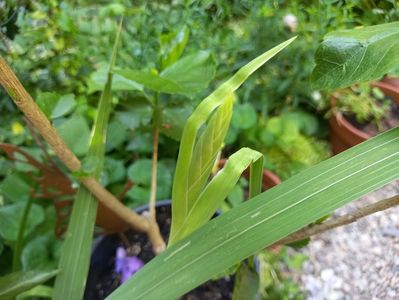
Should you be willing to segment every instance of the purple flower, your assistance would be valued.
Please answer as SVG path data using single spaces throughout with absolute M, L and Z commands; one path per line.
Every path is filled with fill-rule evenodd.
M 140 259 L 135 256 L 128 256 L 125 249 L 122 247 L 118 247 L 116 251 L 115 268 L 115 272 L 119 273 L 121 276 L 121 283 L 123 283 L 128 280 L 131 276 L 144 266 L 144 264 Z

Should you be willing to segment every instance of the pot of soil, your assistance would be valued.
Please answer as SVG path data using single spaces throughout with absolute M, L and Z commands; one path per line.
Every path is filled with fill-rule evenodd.
M 337 154 L 374 136 L 383 131 L 399 126 L 399 87 L 395 86 L 391 83 L 380 81 L 372 84 L 373 87 L 378 87 L 386 97 L 392 99 L 390 106 L 385 113 L 382 119 L 378 123 L 379 126 L 373 122 L 366 122 L 362 123 L 358 121 L 354 115 L 349 113 L 343 113 L 339 111 L 334 111 L 331 116 L 329 121 L 330 127 L 330 140 L 333 154 Z M 337 98 L 333 97 L 332 98 L 331 102 L 334 109 L 336 105 Z
M 94 244 L 86 286 L 84 300 L 100 300 L 104 299 L 126 280 L 126 272 L 133 272 L 137 270 L 152 259 L 155 255 L 146 234 L 130 231 L 122 234 L 115 234 L 103 236 L 96 240 Z M 211 280 L 203 284 L 182 297 L 181 299 L 198 300 L 203 299 L 207 300 L 232 299 L 232 294 L 234 281 L 233 277 L 226 276 L 217 280 Z M 162 236 L 167 242 L 169 233 L 171 221 L 171 201 L 157 201 L 156 212 L 156 218 L 159 225 Z M 144 206 L 135 210 L 140 214 L 148 210 L 148 206 Z M 121 263 L 126 263 L 127 265 L 121 267 Z
M 281 179 L 275 174 L 272 172 L 268 170 L 263 170 L 262 186 L 262 190 L 264 191 L 273 187 L 281 183 Z M 220 159 L 218 165 L 219 169 L 223 168 L 226 162 L 226 159 Z M 249 179 L 249 169 L 248 169 L 244 172 L 243 176 L 247 179 Z

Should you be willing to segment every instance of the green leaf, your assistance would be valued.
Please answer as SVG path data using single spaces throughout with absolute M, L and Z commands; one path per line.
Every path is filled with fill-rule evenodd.
M 107 152 L 109 152 L 120 146 L 126 141 L 128 137 L 128 133 L 127 129 L 128 129 L 123 123 L 117 120 L 114 120 L 109 123 L 107 134 L 106 151 Z
M 399 22 L 395 22 L 386 24 L 366 27 L 357 29 L 337 31 L 327 34 L 318 49 L 315 56 L 316 64 L 311 77 L 313 88 L 330 90 L 345 87 L 360 82 L 378 79 L 387 73 L 392 69 L 399 64 Z
M 232 112 L 233 99 L 231 95 L 226 97 L 225 101 L 216 111 L 212 117 L 196 143 L 192 154 L 192 158 L 188 166 L 187 175 L 188 175 L 187 188 L 184 201 L 178 209 L 179 212 L 173 216 L 169 243 L 174 243 L 184 235 L 184 228 L 191 232 L 194 228 L 189 228 L 187 223 L 190 219 L 190 215 L 193 211 L 199 199 L 199 196 L 203 190 L 212 170 L 218 155 L 222 147 L 223 141 L 230 123 Z M 218 203 L 212 203 L 218 206 L 222 201 L 218 201 Z M 209 218 L 214 214 L 212 210 Z
M 17 173 L 11 173 L 1 182 L 0 187 L 0 194 L 4 196 L 9 200 L 13 202 L 27 201 L 30 196 L 31 190 L 31 186 Z
M 113 72 L 127 79 L 134 81 L 143 85 L 144 87 L 154 91 L 159 92 L 171 94 L 175 94 L 184 93 L 183 88 L 176 82 L 172 80 L 166 79 L 156 74 L 148 72 L 136 70 L 116 70 Z
M 31 289 L 18 295 L 16 299 L 17 300 L 30 299 L 33 297 L 50 298 L 51 300 L 53 293 L 53 288 L 45 285 L 38 285 Z
M 22 262 L 23 270 L 50 270 L 56 268 L 58 261 L 54 257 L 54 245 L 56 242 L 53 237 L 53 233 L 43 236 L 39 236 L 32 240 L 27 243 L 22 252 Z
M 87 83 L 88 87 L 88 95 L 98 91 L 103 91 L 105 85 L 107 81 L 108 75 L 109 66 L 104 64 L 100 66 L 98 70 L 92 73 Z M 120 75 L 115 74 L 113 78 L 112 89 L 114 91 L 132 91 L 136 90 L 141 91 L 143 90 L 143 86 L 139 83 L 128 79 Z
M 82 299 L 90 260 L 93 234 L 97 211 L 97 200 L 83 185 L 78 191 L 75 199 L 59 265 L 59 269 L 63 271 L 56 278 L 54 289 L 54 299 L 68 300 Z M 113 81 L 112 69 L 115 63 L 122 25 L 121 21 L 116 36 L 111 58 L 110 67 L 108 71 L 106 84 L 99 100 L 98 111 L 95 121 L 91 140 L 87 156 L 88 161 L 95 160 L 96 163 L 93 174 L 94 178 L 99 179 L 104 164 L 105 148 L 107 130 L 112 103 L 112 79 Z
M 227 101 L 231 100 L 232 93 L 255 71 L 271 58 L 291 43 L 296 38 L 292 38 L 259 56 L 243 67 L 230 79 L 224 83 L 215 91 L 203 100 L 188 120 L 183 130 L 173 186 L 172 193 L 172 223 L 171 236 L 176 231 L 180 229 L 183 222 L 189 211 L 189 201 L 188 199 L 190 186 L 194 181 L 190 173 L 194 168 L 194 157 L 199 158 L 200 154 L 197 149 L 198 154 L 194 154 L 197 134 L 199 130 L 207 121 L 211 114 Z M 204 172 L 205 175 L 201 175 L 200 179 L 203 187 L 203 181 L 206 181 L 208 175 Z M 203 170 L 207 170 L 208 166 L 200 162 L 201 168 Z M 208 155 L 208 157 L 212 157 L 212 154 Z M 199 189 L 196 186 L 195 190 Z M 191 166 L 193 161 L 193 168 Z
M 236 275 L 234 286 L 233 295 L 232 300 L 255 300 L 257 296 L 259 288 L 259 276 L 257 272 L 248 267 L 246 263 L 241 263 Z
M 175 140 L 180 140 L 185 122 L 186 122 L 193 110 L 193 106 L 191 102 L 186 101 L 184 102 L 174 103 L 170 103 L 162 108 L 162 123 L 160 129 L 161 132 L 167 136 Z
M 37 103 L 47 117 L 52 119 L 60 117 L 65 115 L 71 112 L 76 106 L 76 102 L 73 94 L 60 95 L 56 93 L 52 92 L 45 92 L 39 94 L 37 98 Z
M 121 160 L 114 159 L 110 157 L 105 157 L 104 171 L 107 175 L 107 185 L 122 181 L 125 178 L 126 172 L 124 165 L 124 162 Z
M 247 129 L 251 128 L 252 127 L 256 124 L 257 117 L 255 109 L 249 103 L 245 103 L 237 106 L 234 108 L 234 112 L 232 120 L 232 126 L 236 128 Z
M 68 94 L 60 97 L 59 97 L 58 101 L 53 109 L 51 113 L 51 118 L 57 118 L 65 115 L 69 113 L 75 108 L 76 104 L 76 102 L 73 94 Z
M 135 162 L 128 168 L 127 173 L 129 178 L 134 184 L 133 188 L 129 191 L 127 195 L 134 200 L 144 203 L 149 199 L 151 180 L 151 159 L 140 159 Z M 160 160 L 157 165 L 157 180 L 158 184 L 157 189 L 157 199 L 166 199 L 170 197 L 170 192 L 172 180 L 172 175 L 170 171 L 166 165 Z
M 216 64 L 212 55 L 206 51 L 200 51 L 200 52 L 187 56 L 186 56 L 162 71 L 160 75 L 164 79 L 175 82 L 179 86 L 181 90 L 179 93 L 190 96 L 194 95 L 207 87 L 215 75 L 216 69 Z
M 14 204 L 0 207 L 0 236 L 7 241 L 14 242 L 17 240 L 19 229 L 20 223 L 26 202 L 19 202 Z M 29 213 L 27 221 L 24 232 L 24 237 L 27 237 L 37 226 L 43 222 L 44 218 L 44 212 L 42 207 L 38 205 L 33 204 Z
M 174 299 L 202 283 L 216 274 L 286 236 L 304 227 L 345 204 L 362 196 L 398 178 L 399 170 L 399 128 L 384 133 L 308 169 L 259 195 L 209 222 L 190 235 L 169 248 L 153 260 L 107 298 L 108 300 L 123 299 Z
M 131 102 L 128 107 L 125 111 L 121 111 L 115 112 L 115 118 L 123 124 L 130 129 L 135 129 L 141 126 L 144 126 L 149 124 L 151 120 L 152 116 L 152 108 L 147 101 L 143 98 L 139 98 L 135 97 Z
M 3 277 L 0 277 L 0 300 L 12 299 L 19 294 L 32 288 L 40 284 L 45 282 L 55 276 L 58 272 L 60 271 L 56 270 L 44 272 L 38 271 L 17 272 L 9 274 Z
M 183 52 L 186 46 L 188 40 L 189 34 L 189 29 L 185 26 L 178 31 L 167 34 L 161 35 L 160 40 L 161 64 L 161 68 L 162 70 L 174 63 L 179 59 Z
M 248 148 L 242 148 L 231 156 L 227 161 L 224 168 L 219 172 L 203 190 L 188 209 L 188 213 L 184 218 L 181 225 L 171 232 L 170 236 L 169 245 L 171 245 L 189 234 L 206 223 L 207 221 L 211 219 L 217 209 L 227 197 L 239 180 L 243 172 L 251 165 L 250 186 L 250 195 L 257 195 L 260 191 L 262 180 L 263 156 L 261 153 Z M 195 191 L 188 190 L 189 195 Z M 173 225 L 173 217 L 172 219 L 172 227 Z M 197 160 L 193 160 L 195 163 Z
M 82 116 L 78 115 L 74 115 L 56 127 L 57 131 L 61 137 L 66 143 L 71 150 L 77 155 L 80 156 L 86 154 L 88 149 L 90 136 L 90 131 L 86 120 Z
M 40 93 L 37 97 L 37 103 L 40 108 L 47 117 L 50 118 L 53 110 L 59 98 L 59 94 L 52 92 L 43 92 L 45 93 Z

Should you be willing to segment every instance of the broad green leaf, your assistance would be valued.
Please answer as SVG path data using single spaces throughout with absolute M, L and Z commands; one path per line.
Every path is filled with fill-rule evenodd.
M 161 64 L 161 68 L 162 70 L 174 63 L 179 59 L 183 52 L 186 46 L 188 40 L 189 34 L 189 29 L 185 26 L 177 32 L 172 32 L 168 34 L 161 35 L 160 40 Z
M 5 241 L 15 242 L 17 239 L 21 220 L 26 202 L 19 202 L 14 204 L 0 207 L 0 235 Z M 25 227 L 24 233 L 24 237 L 27 237 L 39 224 L 43 222 L 44 218 L 44 212 L 42 207 L 36 204 L 33 204 L 30 210 Z
M 22 252 L 21 258 L 23 270 L 51 270 L 57 267 L 58 260 L 57 262 L 53 256 L 54 245 L 55 241 L 54 242 L 53 231 L 50 235 L 44 235 L 39 236 L 32 240 L 27 243 Z
M 215 275 L 284 237 L 302 228 L 338 208 L 390 182 L 399 178 L 399 127 L 371 139 L 302 172 L 220 216 L 212 220 L 190 235 L 169 248 L 149 263 L 107 298 L 108 300 L 123 299 L 175 299 Z
M 5 196 L 7 200 L 14 202 L 27 201 L 30 196 L 31 190 L 31 186 L 17 173 L 10 173 L 0 184 L 0 195 Z
M 85 155 L 87 152 L 89 145 L 90 134 L 90 130 L 86 120 L 82 116 L 74 115 L 56 127 L 57 131 L 61 137 L 66 143 L 71 150 L 78 156 Z
M 192 112 L 194 108 L 192 103 L 188 101 L 173 103 L 169 103 L 164 107 L 162 109 L 162 123 L 160 129 L 161 132 L 167 136 L 175 140 L 180 140 L 185 122 L 186 122 Z
M 371 26 L 357 29 L 337 31 L 327 34 L 318 49 L 315 56 L 316 66 L 311 76 L 312 84 L 315 89 L 325 89 L 330 90 L 345 87 L 360 82 L 378 79 L 387 73 L 392 69 L 399 64 L 399 22 L 394 22 L 381 25 Z
M 102 65 L 98 70 L 92 73 L 87 83 L 88 87 L 88 95 L 98 91 L 102 91 L 107 81 L 108 75 L 109 65 Z M 132 91 L 136 90 L 141 91 L 143 90 L 143 86 L 139 83 L 128 79 L 122 76 L 115 74 L 113 78 L 112 89 L 114 91 Z
M 149 133 L 142 133 L 139 135 L 134 135 L 131 140 L 131 141 L 127 147 L 126 150 L 139 154 L 151 154 L 152 152 L 152 141 L 153 143 L 152 135 Z
M 234 285 L 233 296 L 232 300 L 253 300 L 257 299 L 257 296 L 259 288 L 259 274 L 244 263 L 241 263 L 239 268 L 236 274 Z
M 116 70 L 113 72 L 127 79 L 134 81 L 143 85 L 144 87 L 157 92 L 167 93 L 171 94 L 175 94 L 184 93 L 183 88 L 175 81 L 163 78 L 157 74 L 150 73 L 150 72 L 135 70 Z
M 209 96 L 204 99 L 189 118 L 183 130 L 173 186 L 172 193 L 172 227 L 171 232 L 178 230 L 184 221 L 185 216 L 187 216 L 189 209 L 188 192 L 190 188 L 190 166 L 194 156 L 194 148 L 198 131 L 208 120 L 209 116 L 229 99 L 229 96 L 255 71 L 259 68 L 267 61 L 291 43 L 295 37 L 288 40 L 259 56 L 243 67 L 231 78 L 223 84 Z
M 123 160 L 120 160 L 114 159 L 110 157 L 106 157 L 105 160 L 104 167 L 104 171 L 107 175 L 106 174 L 107 180 L 107 185 L 110 184 L 118 182 L 124 180 L 126 173 Z
M 53 110 L 59 98 L 59 94 L 52 92 L 46 92 L 38 94 L 36 102 L 45 115 L 49 118 L 50 118 Z
M 75 108 L 76 104 L 76 102 L 73 94 L 66 94 L 68 95 L 63 95 L 59 97 L 58 101 L 53 109 L 51 113 L 51 118 L 57 118 L 65 115 L 69 113 Z
M 160 75 L 164 79 L 172 81 L 176 83 L 180 87 L 181 91 L 180 93 L 190 96 L 194 95 L 207 87 L 215 75 L 216 69 L 216 64 L 212 55 L 206 51 L 200 51 L 200 52 L 190 55 L 184 57 L 179 60 L 162 71 Z
M 52 119 L 60 117 L 65 115 L 71 112 L 76 106 L 76 102 L 73 94 L 60 95 L 56 93 L 52 92 L 45 92 L 39 94 L 37 98 L 37 103 L 41 109 L 47 117 Z
M 128 128 L 121 122 L 117 120 L 112 120 L 109 124 L 107 134 L 106 151 L 107 153 L 122 145 L 128 138 Z
M 128 193 L 127 196 L 140 203 L 144 203 L 148 201 L 150 192 L 151 178 L 151 159 L 142 159 L 135 162 L 128 168 L 127 172 L 129 179 L 133 182 L 134 186 L 132 188 Z M 157 180 L 158 184 L 157 189 L 157 199 L 165 199 L 170 197 L 170 192 L 172 180 L 172 175 L 170 171 L 166 165 L 160 160 L 157 165 Z
M 54 299 L 68 300 L 82 299 L 88 271 L 91 253 L 92 240 L 97 211 L 97 201 L 91 193 L 83 186 L 79 188 L 76 195 L 59 265 L 59 269 L 63 271 L 56 278 L 54 289 Z M 122 25 L 122 21 L 116 36 L 106 83 L 100 98 L 98 108 L 98 113 L 94 124 L 92 136 L 88 152 L 87 159 L 96 162 L 93 173 L 94 178 L 99 179 L 104 164 L 105 148 L 107 129 L 112 102 L 112 69 L 115 64 L 116 57 Z
M 129 104 L 126 110 L 122 111 L 115 112 L 115 117 L 129 129 L 135 129 L 141 126 L 144 126 L 149 124 L 151 120 L 152 116 L 152 108 L 149 104 L 144 98 L 139 98 L 135 97 Z
M 203 190 L 189 209 L 187 215 L 184 219 L 182 225 L 177 228 L 175 232 L 171 231 L 169 245 L 171 245 L 189 234 L 206 223 L 211 219 L 215 212 L 233 189 L 239 180 L 243 172 L 251 165 L 250 182 L 250 196 L 259 194 L 262 181 L 263 155 L 261 153 L 248 148 L 242 148 L 231 156 L 227 161 L 225 166 L 222 170 L 218 172 L 208 185 Z
M 9 274 L 3 277 L 0 277 L 0 300 L 7 300 L 11 299 L 25 291 L 29 290 L 34 287 L 40 284 L 45 282 L 55 276 L 58 272 L 60 271 L 56 270 L 44 272 L 38 271 L 17 272 Z
M 234 110 L 232 121 L 232 126 L 236 128 L 247 129 L 251 128 L 252 127 L 256 124 L 257 117 L 256 112 L 252 105 L 248 104 L 250 103 L 244 103 L 246 104 L 242 104 L 235 107 Z

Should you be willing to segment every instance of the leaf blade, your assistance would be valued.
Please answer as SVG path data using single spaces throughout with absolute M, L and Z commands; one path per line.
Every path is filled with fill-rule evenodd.
M 163 299 L 174 299 L 203 282 L 220 270 L 230 266 L 325 215 L 335 209 L 361 196 L 398 178 L 399 168 L 397 161 L 399 154 L 399 128 L 382 134 L 308 169 L 221 216 L 211 221 L 189 236 L 168 249 L 148 264 L 131 279 L 112 294 L 107 300 L 120 299 L 124 297 L 132 297 L 136 299 L 154 299 L 161 295 Z M 190 281 L 185 280 L 190 273 Z
M 97 211 L 97 199 L 84 187 L 80 187 L 76 195 L 69 224 L 59 265 L 61 272 L 56 279 L 54 289 L 54 299 L 69 299 L 71 300 L 83 298 L 84 289 L 90 261 L 92 240 Z M 118 29 L 111 58 L 110 68 L 108 72 L 107 81 L 100 98 L 98 113 L 94 124 L 92 136 L 88 152 L 87 159 L 93 159 L 94 163 L 93 177 L 98 179 L 102 170 L 104 164 L 105 140 L 111 108 L 112 74 L 112 69 L 115 63 L 116 56 L 122 25 L 122 21 Z
M 212 180 L 205 188 L 202 192 L 184 220 L 178 231 L 173 235 L 171 232 L 169 245 L 170 245 L 186 236 L 209 221 L 223 201 L 239 180 L 243 172 L 251 165 L 251 169 L 256 166 L 254 171 L 253 169 L 250 179 L 251 185 L 254 186 L 251 196 L 256 195 L 261 186 L 263 160 L 263 156 L 260 152 L 247 148 L 243 148 L 238 151 L 229 157 L 224 167 Z
M 0 277 L 0 299 L 10 299 L 16 296 L 25 291 L 29 290 L 34 287 L 50 279 L 56 275 L 60 271 L 56 270 L 43 272 L 37 271 L 15 272 L 2 277 Z
M 179 228 L 184 220 L 179 216 L 186 216 L 188 212 L 187 198 L 187 194 L 189 183 L 189 175 L 192 158 L 198 130 L 207 121 L 209 117 L 218 107 L 224 103 L 228 96 L 241 86 L 242 83 L 254 72 L 275 55 L 289 45 L 296 37 L 294 37 L 280 44 L 259 56 L 240 69 L 238 72 L 225 82 L 210 95 L 203 100 L 189 118 L 183 130 L 175 174 L 172 191 L 172 227 L 171 231 L 173 232 Z

